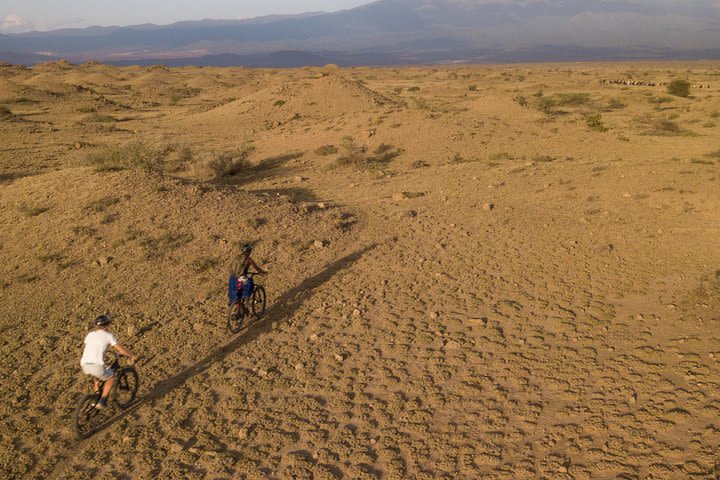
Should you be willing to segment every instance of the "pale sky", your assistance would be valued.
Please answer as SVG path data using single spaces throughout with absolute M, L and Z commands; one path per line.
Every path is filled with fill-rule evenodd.
M 185 20 L 250 18 L 270 14 L 290 14 L 314 11 L 337 11 L 369 3 L 373 0 L 176 0 L 0 0 L 0 33 L 16 33 L 34 30 L 49 30 L 70 27 L 129 25 L 146 23 L 165 24 Z

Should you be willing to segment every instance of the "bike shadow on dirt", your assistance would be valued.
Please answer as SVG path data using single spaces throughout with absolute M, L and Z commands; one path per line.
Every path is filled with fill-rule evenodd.
M 105 430 L 135 411 L 145 404 L 160 399 L 175 389 L 183 385 L 190 379 L 206 370 L 215 363 L 222 360 L 242 346 L 251 342 L 261 335 L 271 331 L 273 325 L 287 319 L 313 291 L 317 290 L 330 280 L 338 273 L 348 268 L 368 252 L 376 248 L 378 244 L 371 244 L 355 252 L 345 256 L 331 263 L 320 272 L 306 279 L 301 283 L 281 296 L 269 306 L 261 319 L 251 323 L 233 339 L 210 353 L 205 357 L 176 374 L 157 384 L 149 391 L 138 399 L 130 406 L 114 416 L 109 418 L 90 432 L 85 438 L 93 436 Z

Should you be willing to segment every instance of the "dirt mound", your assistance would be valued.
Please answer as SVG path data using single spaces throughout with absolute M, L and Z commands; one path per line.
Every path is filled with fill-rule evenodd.
M 59 60 L 57 61 L 53 61 L 41 63 L 31 68 L 35 71 L 42 72 L 57 71 L 61 71 L 70 70 L 78 67 L 66 60 Z
M 29 78 L 22 83 L 25 85 L 39 87 L 44 87 L 53 86 L 59 85 L 63 83 L 64 77 L 56 72 L 45 72 L 33 76 Z

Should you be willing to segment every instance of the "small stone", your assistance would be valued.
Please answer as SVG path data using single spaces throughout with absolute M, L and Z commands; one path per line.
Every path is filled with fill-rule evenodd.
M 429 318 L 435 320 L 439 318 L 439 314 L 438 313 L 433 311 L 429 313 Z
M 110 262 L 112 259 L 112 257 L 106 256 L 102 256 L 97 259 L 97 261 L 98 265 L 103 266 L 107 266 Z
M 318 249 L 326 247 L 325 246 L 325 242 L 320 240 L 316 240 L 313 242 L 313 246 Z
M 361 310 L 356 308 L 352 312 L 352 316 L 356 317 L 360 317 L 362 313 Z
M 326 208 L 326 204 L 323 202 L 319 202 L 317 205 L 318 208 L 320 209 L 324 209 Z
M 248 432 L 247 428 L 243 427 L 238 430 L 237 435 L 239 439 L 243 439 L 247 438 Z
M 195 331 L 199 331 L 203 329 L 204 325 L 202 323 L 198 322 L 197 322 L 193 324 L 193 328 Z
M 130 336 L 134 336 L 136 331 L 134 326 L 128 326 L 126 330 L 127 335 Z
M 302 363 L 298 363 L 294 365 L 295 370 L 301 370 L 305 367 L 304 366 Z
M 494 209 L 494 204 L 492 203 L 484 203 L 482 207 L 483 210 L 486 211 L 490 211 Z
M 525 344 L 525 340 L 523 339 L 521 339 L 517 342 L 521 345 L 524 345 Z
M 624 193 L 623 196 L 623 198 L 632 198 L 632 195 L 629 193 Z
M 257 372 L 256 372 L 259 377 L 264 378 L 268 373 L 266 370 L 262 369 L 258 369 Z
M 345 358 L 340 354 L 335 354 L 334 357 L 338 362 L 343 362 Z
M 417 216 L 417 212 L 414 210 L 410 210 L 407 212 L 407 216 L 410 218 L 415 218 Z
M 75 142 L 74 147 L 77 150 L 81 149 L 83 145 L 82 144 L 81 142 Z
M 392 196 L 392 200 L 396 202 L 400 202 L 405 200 L 409 197 L 403 192 L 394 192 Z
M 713 353 L 709 353 L 708 356 L 708 357 L 712 359 L 713 357 L 714 359 L 714 355 Z
M 170 446 L 170 450 L 174 453 L 180 453 L 183 449 L 182 445 L 178 443 L 174 443 Z
M 293 177 L 293 180 L 296 182 L 301 182 L 306 180 L 306 178 L 302 176 L 298 175 L 297 175 Z
M 637 395 L 638 394 L 634 393 L 628 398 L 628 400 L 630 404 L 635 404 L 637 401 Z
M 438 337 L 442 337 L 443 335 L 443 334 L 440 330 L 434 332 L 434 335 Z
M 676 308 L 677 307 L 673 304 L 668 304 L 666 307 L 670 310 L 675 310 Z
M 635 317 L 636 320 L 640 321 L 644 320 L 644 318 L 642 314 L 637 314 Z
M 312 334 L 309 338 L 310 341 L 314 341 L 318 339 L 318 335 L 316 334 Z
M 561 473 L 567 473 L 568 471 L 567 467 L 563 466 L 561 466 L 558 468 L 558 472 Z

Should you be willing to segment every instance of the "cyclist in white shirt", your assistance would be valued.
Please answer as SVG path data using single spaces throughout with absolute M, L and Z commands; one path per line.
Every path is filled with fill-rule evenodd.
M 115 336 L 103 328 L 109 325 L 112 321 L 110 317 L 106 315 L 101 315 L 95 319 L 95 329 L 88 333 L 84 341 L 85 347 L 80 363 L 83 372 L 94 377 L 94 388 L 96 392 L 99 387 L 99 381 L 105 381 L 100 401 L 96 404 L 96 408 L 101 409 L 105 408 L 107 403 L 107 398 L 112 388 L 115 378 L 115 373 L 113 369 L 105 365 L 104 360 L 104 353 L 108 346 L 111 346 L 120 354 L 130 358 L 131 363 L 134 363 L 137 357 L 119 343 Z

